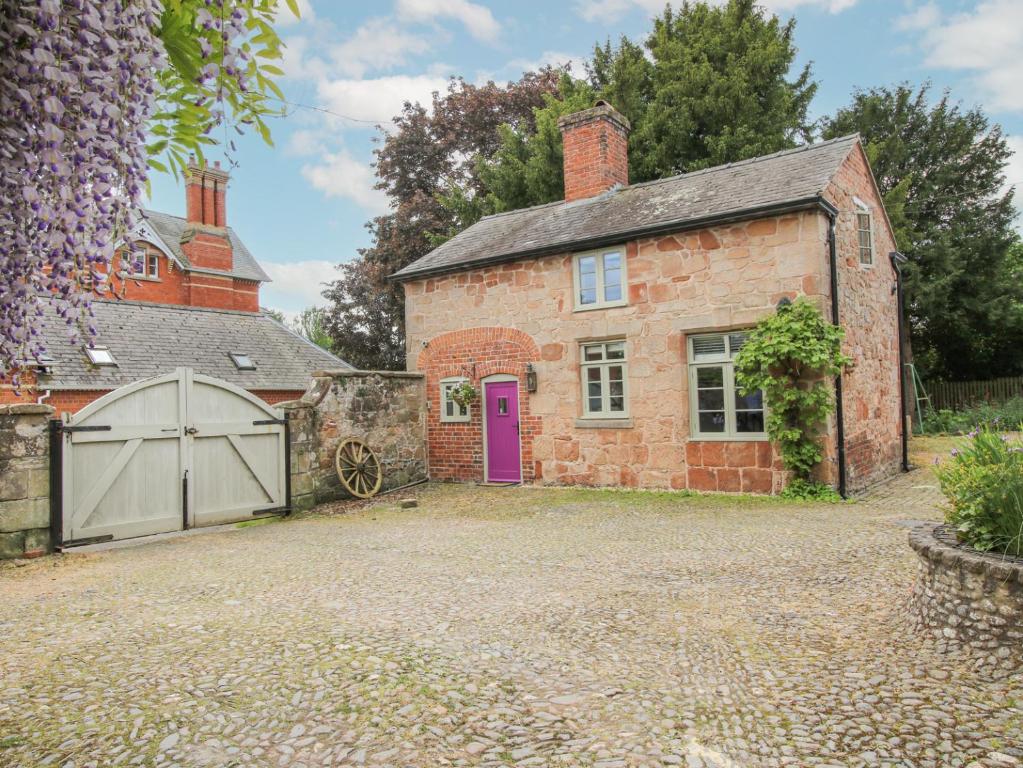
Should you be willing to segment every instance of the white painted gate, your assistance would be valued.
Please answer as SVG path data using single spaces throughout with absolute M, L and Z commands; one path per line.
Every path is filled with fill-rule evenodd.
M 254 514 L 287 512 L 287 472 L 285 422 L 274 409 L 244 390 L 226 382 L 182 368 L 163 376 L 138 382 L 109 393 L 63 421 L 61 530 L 63 545 L 133 537 L 252 518 Z

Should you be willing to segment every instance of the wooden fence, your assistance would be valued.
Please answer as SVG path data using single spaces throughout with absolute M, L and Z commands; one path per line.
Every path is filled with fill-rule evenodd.
M 1023 376 L 1019 377 L 1007 377 L 984 381 L 953 382 L 933 381 L 925 385 L 932 406 L 938 410 L 944 409 L 957 410 L 974 403 L 985 402 L 1000 403 L 1015 397 L 1023 397 Z

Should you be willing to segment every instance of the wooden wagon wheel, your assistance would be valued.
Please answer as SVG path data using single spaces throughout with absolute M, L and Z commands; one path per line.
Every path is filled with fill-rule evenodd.
M 359 498 L 368 498 L 374 496 L 380 489 L 382 482 L 382 474 L 379 461 L 371 449 L 361 440 L 354 438 L 346 438 L 338 447 L 335 457 L 336 470 L 343 487 L 353 495 Z

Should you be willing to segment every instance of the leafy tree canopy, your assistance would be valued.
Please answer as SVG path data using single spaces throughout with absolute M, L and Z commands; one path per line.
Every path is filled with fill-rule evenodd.
M 855 92 L 850 104 L 822 122 L 824 138 L 860 132 L 901 249 L 910 262 L 904 268 L 906 298 L 914 357 L 925 378 L 980 379 L 1023 373 L 1023 287 L 1019 239 L 1013 228 L 1015 213 L 1012 191 L 1003 191 L 1005 167 L 1011 152 L 999 126 L 992 126 L 980 109 L 963 110 L 945 94 L 932 103 L 928 84 L 916 89 L 904 84 Z

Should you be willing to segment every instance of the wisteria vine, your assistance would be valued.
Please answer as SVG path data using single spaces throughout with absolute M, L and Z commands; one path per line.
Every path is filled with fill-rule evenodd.
M 145 193 L 149 168 L 166 169 L 156 157 L 162 154 L 176 172 L 183 169 L 185 153 L 215 142 L 209 135 L 230 116 L 236 123 L 255 124 L 268 142 L 269 133 L 261 117 L 272 112 L 266 103 L 266 90 L 281 94 L 266 74 L 280 71 L 254 58 L 278 58 L 280 43 L 271 26 L 277 6 L 273 0 L 0 0 L 0 376 L 12 376 L 17 387 L 19 365 L 45 355 L 41 330 L 48 302 L 75 338 L 82 329 L 90 340 L 97 330 L 92 326 L 91 296 L 108 292 L 113 253 L 128 239 L 133 216 Z M 259 40 L 259 50 L 253 55 L 253 39 Z

